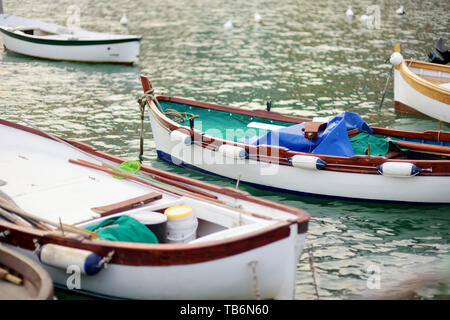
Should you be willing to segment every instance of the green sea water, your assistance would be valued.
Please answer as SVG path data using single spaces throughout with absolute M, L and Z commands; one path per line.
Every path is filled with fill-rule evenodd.
M 137 99 L 142 92 L 139 79 L 140 73 L 149 76 L 157 92 L 197 100 L 253 109 L 264 109 L 267 97 L 273 100 L 272 110 L 283 114 L 309 117 L 334 115 L 342 111 L 358 112 L 371 125 L 412 130 L 439 129 L 439 123 L 433 119 L 395 114 L 391 78 L 384 103 L 379 109 L 382 94 L 391 66 L 384 61 L 390 56 L 394 42 L 400 42 L 404 57 L 427 61 L 427 54 L 441 36 L 450 41 L 449 15 L 450 1 L 345 1 L 243 0 L 220 1 L 206 0 L 190 1 L 168 0 L 104 1 L 73 0 L 61 1 L 3 0 L 3 6 L 6 13 L 64 25 L 69 17 L 68 6 L 79 6 L 81 27 L 93 31 L 121 33 L 120 18 L 125 11 L 129 20 L 128 33 L 142 35 L 140 62 L 133 67 L 117 65 L 61 62 L 33 59 L 4 51 L 0 51 L 0 117 L 18 123 L 23 119 L 53 134 L 91 144 L 103 151 L 132 160 L 138 157 L 140 118 Z M 257 196 L 307 210 L 312 215 L 305 249 L 297 267 L 296 299 L 317 299 L 316 288 L 320 299 L 343 299 L 380 295 L 405 288 L 405 281 L 444 269 L 450 246 L 450 206 L 420 206 L 358 202 L 301 197 L 264 191 L 241 184 L 240 188 Z M 150 124 L 146 121 L 144 164 L 220 185 L 234 187 L 234 182 L 169 165 L 157 159 Z M 380 15 L 379 23 L 371 28 L 360 22 L 360 16 L 368 13 L 375 5 Z M 417 297 L 423 299 L 449 298 L 448 289 L 442 294 L 432 290 L 421 290 Z M 57 290 L 59 299 L 81 299 L 85 298 Z M 348 5 L 352 5 L 355 16 L 349 21 L 344 14 Z M 255 11 L 263 17 L 263 24 L 251 24 Z M 407 14 L 399 17 L 394 12 L 403 3 Z M 378 289 L 369 284 L 376 272 L 380 285 Z M 232 16 L 234 29 L 227 30 L 222 26 Z M 309 259 L 311 252 L 316 280 L 315 285 Z

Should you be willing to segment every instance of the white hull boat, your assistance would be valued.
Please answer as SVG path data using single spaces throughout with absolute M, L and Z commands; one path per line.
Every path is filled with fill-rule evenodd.
M 39 130 L 0 119 L 0 243 L 41 263 L 51 276 L 56 286 L 95 296 L 119 299 L 293 299 L 295 294 L 296 269 L 305 241 L 309 216 L 308 212 L 251 196 L 239 190 L 216 186 L 144 166 L 136 173 L 116 169 L 124 160 L 101 152 L 90 146 L 48 135 Z M 150 243 L 135 240 L 111 239 L 100 234 L 120 224 L 115 219 L 133 219 L 148 227 L 144 219 L 167 216 L 167 239 L 158 237 L 159 241 Z M 174 232 L 169 226 L 180 217 L 195 219 L 195 224 L 184 225 L 188 230 Z M 171 216 L 167 211 L 177 212 L 180 208 L 192 210 L 185 215 Z M 94 225 L 105 223 L 113 218 L 113 225 L 91 229 Z
M 3 44 L 6 49 L 12 52 L 33 57 L 56 60 L 83 62 L 109 63 L 132 64 L 138 62 L 139 57 L 141 36 L 108 34 L 88 31 L 76 28 L 71 28 L 10 15 L 4 14 L 0 14 L 0 30 L 3 40 Z
M 255 111 L 167 96 L 155 96 L 147 77 L 141 77 L 146 99 L 149 107 L 149 116 L 158 156 L 167 162 L 232 179 L 264 189 L 307 196 L 393 202 L 439 204 L 450 203 L 450 132 L 440 131 L 415 132 L 373 127 L 373 134 L 364 136 L 359 141 L 362 151 L 354 152 L 348 141 L 350 137 L 358 139 L 355 134 L 366 134 L 356 128 L 342 132 L 335 136 L 328 135 L 330 149 L 338 142 L 351 149 L 347 156 L 318 152 L 308 152 L 309 148 L 325 136 L 326 130 L 318 127 L 335 128 L 337 123 L 316 122 L 311 119 L 282 115 L 272 111 L 260 110 Z M 278 138 L 282 136 L 281 130 L 292 130 L 284 134 L 293 140 L 270 144 L 262 139 L 269 134 Z M 319 138 L 307 138 L 300 125 L 315 127 Z M 294 142 L 301 138 L 306 141 L 306 151 L 295 149 Z M 375 154 L 375 145 L 381 142 L 386 148 L 383 153 Z M 256 136 L 261 143 L 251 143 Z M 179 115 L 189 115 L 189 121 Z
M 396 46 L 395 52 L 393 56 L 396 57 L 395 61 L 394 78 L 394 98 L 395 110 L 400 113 L 417 114 L 424 115 L 450 124 L 450 66 L 439 64 L 405 59 L 401 56 L 399 46 Z

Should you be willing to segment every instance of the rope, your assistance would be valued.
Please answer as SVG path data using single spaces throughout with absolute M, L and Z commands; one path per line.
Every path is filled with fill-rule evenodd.
M 312 273 L 313 281 L 314 286 L 316 295 L 318 300 L 319 300 L 319 296 L 317 284 L 315 274 L 314 264 L 313 262 L 314 258 L 313 253 L 313 247 L 312 243 L 310 248 L 311 248 L 309 252 L 309 260 L 310 268 Z
M 140 104 L 141 114 L 143 114 L 148 99 L 151 99 L 155 104 L 161 113 L 165 115 L 175 122 L 184 122 L 190 120 L 190 119 L 199 118 L 199 116 L 192 113 L 185 112 L 181 112 L 174 109 L 167 109 L 164 111 L 159 102 L 155 97 L 154 94 L 154 90 L 155 89 L 151 88 L 142 95 L 138 100 L 139 106 Z

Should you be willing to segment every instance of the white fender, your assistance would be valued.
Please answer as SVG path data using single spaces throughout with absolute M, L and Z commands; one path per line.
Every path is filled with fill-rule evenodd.
M 218 152 L 222 153 L 225 156 L 236 159 L 245 159 L 248 155 L 244 148 L 226 144 L 223 144 L 225 145 L 221 145 L 218 149 Z
M 377 167 L 377 169 L 383 176 L 400 177 L 411 177 L 420 174 L 422 171 L 422 169 L 411 163 L 405 162 L 386 162 L 381 165 Z
M 290 160 L 291 164 L 295 167 L 307 169 L 315 169 L 319 170 L 324 168 L 325 166 L 326 168 L 327 163 L 318 157 L 314 156 L 298 155 L 294 155 Z
M 66 270 L 70 266 L 78 266 L 83 274 L 89 275 L 93 275 L 100 271 L 105 266 L 101 262 L 101 257 L 91 251 L 52 244 L 45 244 L 39 249 L 38 254 L 39 260 L 44 264 L 59 268 Z
M 171 141 L 176 142 L 180 142 L 186 145 L 191 145 L 192 141 L 191 136 L 184 133 L 180 131 L 176 130 L 172 131 L 171 131 L 170 135 Z

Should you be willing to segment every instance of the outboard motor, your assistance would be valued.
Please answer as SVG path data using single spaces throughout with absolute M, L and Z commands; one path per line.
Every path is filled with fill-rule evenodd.
M 441 64 L 447 64 L 450 60 L 450 50 L 446 50 L 444 44 L 444 39 L 440 38 L 437 42 L 435 46 L 428 55 L 431 62 Z

